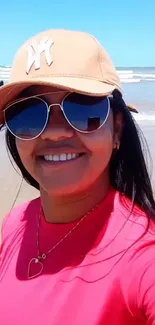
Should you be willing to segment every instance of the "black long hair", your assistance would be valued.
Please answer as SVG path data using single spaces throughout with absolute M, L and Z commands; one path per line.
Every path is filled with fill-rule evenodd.
M 144 150 L 147 154 L 148 150 L 143 134 L 133 118 L 120 93 L 115 89 L 111 101 L 111 107 L 113 111 L 114 121 L 118 113 L 122 113 L 124 121 L 124 126 L 119 150 L 112 156 L 110 163 L 110 177 L 111 185 L 122 194 L 131 199 L 133 203 L 135 203 L 153 219 L 155 219 L 155 203 L 153 195 L 153 192 L 149 175 L 146 162 L 144 155 Z M 14 136 L 7 130 L 6 133 L 6 141 L 7 147 L 16 164 L 20 170 L 24 179 L 28 183 L 35 188 L 39 190 L 39 185 L 35 179 L 31 176 L 25 168 L 22 162 L 18 153 Z

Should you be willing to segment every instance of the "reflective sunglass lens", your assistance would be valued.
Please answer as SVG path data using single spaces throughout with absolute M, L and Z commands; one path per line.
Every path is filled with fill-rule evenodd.
M 43 130 L 47 122 L 48 116 L 48 108 L 47 106 L 41 99 L 37 98 L 28 98 L 30 99 L 23 100 L 15 103 L 5 110 L 5 118 L 6 124 L 11 133 L 15 136 L 19 138 L 27 140 L 30 139 L 37 137 Z
M 65 115 L 67 119 L 72 126 L 79 131 L 84 132 L 88 132 L 96 130 L 104 124 L 108 116 L 110 107 L 109 100 L 107 97 L 94 97 L 77 94 L 71 94 L 66 97 L 66 98 L 63 103 L 63 107 Z

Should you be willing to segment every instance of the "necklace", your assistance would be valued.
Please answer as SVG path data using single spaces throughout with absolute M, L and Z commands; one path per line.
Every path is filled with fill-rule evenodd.
M 79 220 L 62 238 L 50 249 L 45 253 L 41 254 L 40 252 L 39 243 L 39 231 L 40 227 L 41 211 L 40 211 L 38 220 L 37 233 L 37 257 L 32 258 L 29 263 L 28 266 L 28 271 L 27 278 L 30 279 L 34 278 L 38 276 L 43 272 L 44 266 L 44 261 L 48 256 L 53 251 L 76 229 L 88 215 L 96 209 L 99 205 L 96 206 Z M 33 267 L 36 263 L 38 266 L 38 271 L 35 273 L 32 272 Z

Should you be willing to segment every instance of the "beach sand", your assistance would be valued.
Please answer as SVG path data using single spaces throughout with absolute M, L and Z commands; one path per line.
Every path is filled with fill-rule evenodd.
M 14 163 L 14 168 L 13 167 L 11 163 L 6 149 L 4 135 L 4 131 L 0 133 L 0 186 L 0 196 L 1 200 L 0 209 L 0 225 L 2 221 L 4 216 L 8 213 L 14 204 L 16 205 L 38 196 L 39 196 L 39 192 L 29 185 L 24 181 L 23 182 L 19 172 L 16 171 L 15 168 L 18 169 L 17 168 Z M 21 181 L 22 185 L 21 187 Z M 19 195 L 18 193 L 19 190 Z
M 4 217 L 10 210 L 12 206 L 39 196 L 39 192 L 29 185 L 24 181 L 23 182 L 21 177 L 17 171 L 13 167 L 9 159 L 5 144 L 4 135 L 4 131 L 0 133 L 0 189 L 0 196 L 1 200 L 0 209 L 0 225 Z M 154 124 L 143 124 L 141 127 L 145 136 L 147 140 L 151 155 L 154 162 L 155 162 L 155 149 L 153 137 L 155 126 Z M 152 172 L 152 180 L 153 186 L 155 183 L 155 173 L 154 168 L 149 168 L 150 175 Z M 23 183 L 20 189 L 21 182 Z

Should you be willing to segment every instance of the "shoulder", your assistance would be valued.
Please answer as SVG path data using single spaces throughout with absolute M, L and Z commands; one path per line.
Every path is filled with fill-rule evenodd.
M 131 199 L 119 192 L 112 188 L 111 189 L 107 196 L 98 210 L 99 214 L 100 214 L 102 219 L 108 220 L 107 229 L 111 233 L 110 238 L 112 237 L 117 238 L 122 241 L 130 242 L 132 243 L 145 234 L 146 236 L 150 236 L 151 234 L 155 237 L 155 220 L 150 219 L 149 213 L 146 212 L 135 203 L 133 203 Z M 129 240 L 125 240 L 126 237 Z
M 16 229 L 29 218 L 30 215 L 35 213 L 39 209 L 40 205 L 40 198 L 37 198 L 30 201 L 28 201 L 17 206 L 12 209 L 11 210 L 6 216 L 2 224 L 2 228 L 1 232 L 2 236 L 2 242 L 6 236 L 9 235 L 10 232 L 14 232 L 15 228 Z
M 125 302 L 132 314 L 140 318 L 142 323 L 144 320 L 144 313 L 148 320 L 149 319 L 155 320 L 155 243 L 155 221 L 150 219 L 149 214 L 142 209 L 136 204 L 133 205 L 132 200 L 116 192 L 114 203 L 113 218 L 113 230 L 117 229 L 117 234 L 114 243 L 115 247 L 119 247 L 119 249 L 124 248 L 122 256 L 122 263 L 123 267 L 120 274 L 119 278 L 117 278 L 118 283 Z M 155 324 L 154 322 L 150 322 L 150 324 Z M 121 265 L 121 258 L 120 263 Z
M 124 268 L 120 278 L 119 283 L 124 300 L 131 311 L 133 315 L 134 315 L 140 318 L 142 323 L 145 321 L 145 316 L 147 319 L 151 319 L 155 321 L 155 298 L 154 300 L 155 294 L 155 241 L 150 242 L 148 245 L 145 245 L 145 242 L 136 250 Z M 151 325 L 155 324 L 154 322 L 150 322 Z
M 123 221 L 125 226 L 128 231 L 133 234 L 133 233 L 141 235 L 147 234 L 151 234 L 155 237 L 155 220 L 151 219 L 149 215 L 150 214 L 146 212 L 135 203 L 133 204 L 132 200 L 125 196 L 120 194 L 119 192 L 116 192 L 115 199 L 114 209 L 115 213 L 120 219 L 123 224 Z
M 134 259 L 138 254 L 142 254 L 142 260 L 147 259 L 153 258 L 155 255 L 155 221 L 150 219 L 149 215 L 144 211 L 137 205 L 132 203 L 132 201 L 126 197 L 121 195 L 119 192 L 115 192 L 112 203 L 111 202 L 108 206 L 112 205 L 108 219 L 106 230 L 102 240 L 103 245 L 106 237 L 111 248 L 111 250 L 118 253 L 123 251 L 124 261 L 130 261 Z

